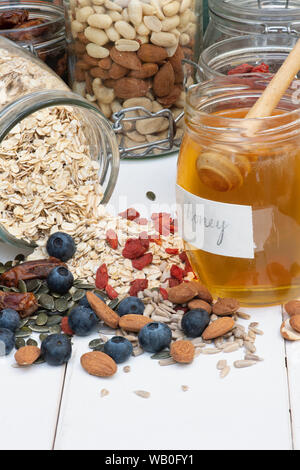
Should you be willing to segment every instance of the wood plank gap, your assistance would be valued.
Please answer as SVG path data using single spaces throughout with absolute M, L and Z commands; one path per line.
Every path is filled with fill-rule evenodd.
M 57 413 L 57 417 L 54 434 L 51 450 L 53 451 L 55 450 L 55 446 L 58 428 L 58 424 L 59 424 L 61 410 L 63 397 L 66 380 L 68 364 L 66 364 L 64 374 L 62 383 L 61 390 L 60 398 Z

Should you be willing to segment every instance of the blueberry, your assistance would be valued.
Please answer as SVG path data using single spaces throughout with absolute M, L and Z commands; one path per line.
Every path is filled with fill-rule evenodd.
M 210 316 L 206 310 L 202 309 L 195 309 L 187 312 L 183 317 L 181 322 L 181 326 L 186 336 L 191 337 L 200 337 L 205 329 L 208 325 L 210 321 Z
M 118 315 L 121 316 L 128 314 L 136 314 L 143 315 L 145 307 L 143 302 L 138 298 L 133 296 L 129 296 L 131 297 L 124 298 L 119 304 L 117 310 Z
M 110 356 L 117 364 L 125 362 L 131 355 L 133 350 L 132 344 L 126 338 L 119 336 L 115 336 L 106 342 L 104 346 L 104 352 Z
M 140 331 L 138 337 L 141 346 L 145 351 L 154 353 L 162 350 L 170 345 L 172 337 L 172 333 L 170 328 L 166 324 L 158 322 L 153 322 L 144 326 Z
M 47 242 L 46 248 L 49 255 L 57 258 L 63 261 L 67 261 L 72 258 L 76 250 L 76 246 L 73 238 L 69 235 L 63 232 L 56 232 L 50 236 Z
M 15 340 L 14 335 L 12 331 L 6 328 L 0 328 L 0 349 L 1 353 L 0 355 L 7 355 L 11 352 L 14 347 L 15 343 Z M 5 349 L 5 354 L 4 351 L 4 347 Z
M 61 365 L 65 363 L 70 359 L 72 352 L 72 347 L 70 339 L 66 335 L 60 334 L 53 334 L 48 336 L 42 341 L 41 348 L 42 354 L 45 360 L 48 364 L 53 366 L 57 366 Z
M 82 297 L 78 303 L 78 305 L 88 308 L 92 308 L 91 307 L 87 299 L 86 295 L 85 293 L 84 297 Z M 98 293 L 94 292 L 95 295 L 100 299 L 105 302 L 105 299 Z
M 89 335 L 97 323 L 97 318 L 95 314 L 91 308 L 87 308 L 82 306 L 77 306 L 71 310 L 70 314 L 68 318 L 70 328 L 76 335 L 81 336 L 85 336 Z
M 19 315 L 15 310 L 10 308 L 7 308 L 0 311 L 0 328 L 5 328 L 10 330 L 14 332 L 15 331 L 19 328 L 20 323 L 20 319 Z
M 47 284 L 50 291 L 55 292 L 59 294 L 66 294 L 73 285 L 74 279 L 72 274 L 66 267 L 62 266 L 58 266 L 51 270 L 47 278 Z

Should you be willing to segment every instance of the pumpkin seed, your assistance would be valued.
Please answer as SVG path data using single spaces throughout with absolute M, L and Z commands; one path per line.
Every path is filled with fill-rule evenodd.
M 0 274 L 3 274 L 6 270 L 5 266 L 0 266 Z
M 39 335 L 39 338 L 42 343 L 48 336 L 48 334 L 43 333 Z
M 61 333 L 61 329 L 60 325 L 53 325 L 55 326 L 51 326 L 49 329 L 49 333 L 52 334 L 59 334 Z
M 68 301 L 66 299 L 58 298 L 60 299 L 56 299 L 54 303 L 55 307 L 55 309 L 59 312 L 65 312 L 68 308 Z
M 13 265 L 13 261 L 8 261 L 4 264 L 5 268 L 10 269 Z
M 61 324 L 62 318 L 62 316 L 58 315 L 54 315 L 49 318 L 48 317 L 47 326 L 51 327 L 50 326 L 58 325 L 56 324 Z
M 61 298 L 61 294 L 53 292 L 51 292 L 52 298 L 53 296 L 56 300 L 57 299 Z
M 25 340 L 22 338 L 17 338 L 15 341 L 15 347 L 17 350 L 26 345 Z
M 45 363 L 45 359 L 43 357 L 39 357 L 33 364 L 33 365 L 37 365 Z
M 20 320 L 19 329 L 21 329 L 26 325 L 28 324 L 29 320 L 29 318 L 25 318 Z
M 67 309 L 69 309 L 69 310 L 73 308 L 75 304 L 75 302 L 71 300 L 72 301 L 69 301 L 67 305 Z
M 47 285 L 42 283 L 38 291 L 38 294 L 47 294 L 49 293 L 49 289 Z
M 77 282 L 75 280 L 74 284 L 74 288 L 75 287 L 79 289 L 92 290 L 94 290 L 95 286 L 91 284 L 86 284 L 82 282 L 83 281 Z
M 55 306 L 53 297 L 45 293 L 44 293 L 39 297 L 39 301 L 40 305 L 48 310 L 54 310 Z
M 149 357 L 152 359 L 167 359 L 171 357 L 170 352 L 168 351 L 163 351 L 156 353 Z
M 76 290 L 72 296 L 72 300 L 75 302 L 77 302 L 85 296 L 86 294 L 85 290 L 81 289 L 77 289 L 79 290 Z
M 36 346 L 37 348 L 38 344 L 37 341 L 34 341 L 36 340 L 30 338 L 30 339 L 27 340 L 26 345 L 29 346 Z
M 25 338 L 30 336 L 32 332 L 31 328 L 30 328 L 26 326 L 19 329 L 15 332 L 15 338 Z
M 104 345 L 104 343 L 102 339 L 98 338 L 93 340 L 89 343 L 89 348 L 94 350 L 98 347 Z
M 27 290 L 29 292 L 35 292 L 41 287 L 42 283 L 43 282 L 37 279 L 33 279 L 26 282 Z
M 156 196 L 154 192 L 150 191 L 149 190 L 146 194 L 146 196 L 149 200 L 154 201 L 156 200 Z
M 119 304 L 120 303 L 120 299 L 116 298 L 118 299 L 115 299 L 110 302 L 109 301 L 108 308 L 109 306 L 112 310 L 116 309 L 116 308 Z
M 27 288 L 26 284 L 23 280 L 19 280 L 18 285 L 18 289 L 20 293 L 27 293 Z
M 39 333 L 48 333 L 49 331 L 49 327 L 47 326 L 30 325 L 29 325 L 29 329 L 34 332 Z
M 40 313 L 37 318 L 35 322 L 37 326 L 45 326 L 47 324 L 48 320 L 48 315 L 45 313 Z
M 64 299 L 68 301 L 72 299 L 72 296 L 70 292 L 67 293 L 61 296 L 61 299 Z

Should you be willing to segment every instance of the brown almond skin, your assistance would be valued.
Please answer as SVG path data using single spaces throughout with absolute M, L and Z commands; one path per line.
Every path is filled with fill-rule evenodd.
M 94 78 L 100 78 L 104 80 L 109 78 L 109 73 L 108 71 L 103 69 L 99 67 L 94 67 L 90 69 L 90 75 Z
M 166 289 L 168 293 L 168 300 L 176 304 L 183 304 L 188 302 L 197 296 L 197 289 L 196 287 L 193 283 L 189 282 L 187 283 L 182 283 L 174 287 Z
M 284 306 L 286 313 L 290 316 L 296 315 L 300 315 L 300 301 L 298 300 L 292 300 L 285 304 Z
M 191 341 L 183 340 L 179 340 L 173 343 L 172 344 L 170 350 L 171 355 L 174 360 L 179 363 L 190 363 L 193 361 L 195 353 L 195 347 Z
M 139 71 L 131 71 L 130 73 L 130 77 L 138 78 L 143 79 L 151 77 L 157 73 L 158 71 L 158 65 L 154 63 L 145 63 L 142 65 L 142 69 Z
M 230 315 L 234 313 L 239 309 L 240 305 L 238 301 L 236 299 L 232 298 L 219 298 L 217 302 L 213 305 L 212 310 L 212 312 L 216 315 L 221 316 L 225 316 Z
M 300 333 L 300 315 L 292 315 L 290 319 L 290 325 L 293 329 L 299 333 Z
M 117 365 L 113 359 L 105 353 L 98 351 L 95 351 L 84 354 L 81 358 L 81 364 L 84 370 L 85 370 L 91 375 L 99 377 L 109 377 L 115 374 L 117 370 Z
M 30 365 L 34 363 L 40 356 L 41 355 L 41 351 L 38 347 L 34 346 L 24 346 L 17 350 L 17 351 L 14 356 L 17 363 L 22 366 L 23 365 Z
M 114 47 L 112 47 L 110 51 L 110 56 L 113 61 L 118 64 L 128 69 L 133 70 L 141 70 L 142 66 L 142 64 L 139 58 L 135 52 L 123 52 L 119 51 Z
M 115 95 L 120 98 L 127 99 L 137 97 L 142 97 L 146 95 L 148 91 L 149 87 L 146 81 L 134 78 L 129 77 L 125 77 L 115 81 L 114 87 Z
M 138 332 L 147 324 L 152 322 L 153 321 L 149 318 L 142 315 L 130 314 L 129 314 L 121 316 L 119 322 L 119 327 L 125 330 L 126 331 L 134 332 Z
M 118 314 L 116 313 L 92 292 L 87 292 L 86 296 L 89 303 L 92 308 L 99 319 L 103 320 L 105 324 L 106 324 L 112 328 L 116 328 L 118 327 L 120 318 Z
M 169 95 L 173 88 L 175 81 L 175 77 L 173 68 L 169 61 L 161 67 L 155 76 L 153 82 L 153 90 L 156 96 L 163 97 Z
M 168 95 L 161 98 L 158 98 L 158 102 L 164 106 L 165 107 L 169 107 L 173 105 L 176 102 L 180 95 L 182 90 L 181 86 L 177 86 L 175 85 L 171 90 L 171 91 Z
M 202 309 L 206 310 L 210 315 L 212 311 L 212 306 L 208 303 L 202 300 L 198 299 L 194 299 L 188 303 L 188 307 L 190 310 L 197 309 Z
M 111 67 L 108 73 L 109 73 L 109 77 L 112 79 L 119 79 L 125 76 L 129 71 L 130 70 L 118 64 L 114 63 Z
M 217 338 L 227 333 L 233 329 L 235 325 L 235 321 L 230 317 L 222 317 L 211 323 L 204 331 L 202 335 L 203 340 L 208 340 Z
M 110 69 L 112 65 L 112 61 L 110 57 L 108 57 L 106 58 L 100 59 L 98 62 L 98 66 L 103 69 L 105 70 L 109 70 Z
M 200 299 L 205 301 L 212 304 L 213 298 L 207 287 L 198 281 L 191 281 L 192 284 L 197 291 L 197 295 Z
M 142 44 L 138 51 L 137 50 L 137 54 L 139 58 L 142 62 L 153 63 L 157 63 L 167 59 L 168 56 L 166 50 L 162 47 L 150 44 Z
M 86 63 L 93 67 L 98 67 L 99 61 L 99 59 L 94 59 L 96 58 L 91 57 L 86 53 L 85 53 L 82 58 Z

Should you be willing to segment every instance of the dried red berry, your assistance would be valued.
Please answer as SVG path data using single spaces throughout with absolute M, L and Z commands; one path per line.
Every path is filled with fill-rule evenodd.
M 118 294 L 113 287 L 108 284 L 107 284 L 105 288 L 105 290 L 107 294 L 110 299 L 114 299 L 118 297 Z
M 185 251 L 184 251 L 180 253 L 179 256 L 180 260 L 184 263 L 185 263 L 187 259 L 188 259 Z
M 178 281 L 182 281 L 184 276 L 184 272 L 180 267 L 176 265 L 172 265 L 170 271 L 171 276 L 174 278 L 180 280 Z
M 178 255 L 179 251 L 178 249 L 166 248 L 165 252 L 168 254 L 173 255 Z
M 136 220 L 135 218 L 135 223 L 139 224 L 140 225 L 147 225 L 148 223 L 148 219 L 144 218 L 137 218 Z
M 253 73 L 268 73 L 270 72 L 269 67 L 270 66 L 264 63 L 261 64 L 257 66 L 253 67 L 252 72 Z
M 141 270 L 147 266 L 152 263 L 153 257 L 152 253 L 146 253 L 146 254 L 136 259 L 132 260 L 132 265 L 135 269 L 140 270 Z
M 168 294 L 167 290 L 161 287 L 159 289 L 160 293 L 162 296 L 164 300 L 168 300 Z
M 145 254 L 148 249 L 149 245 L 149 240 L 143 240 L 139 238 L 138 239 L 134 238 L 129 238 L 126 242 L 122 254 L 124 258 L 133 259 L 139 258 L 141 256 Z
M 96 278 L 95 285 L 97 288 L 98 289 L 103 289 L 105 288 L 107 284 L 109 279 L 108 275 L 107 268 L 106 264 L 102 264 L 98 269 L 96 273 Z
M 117 235 L 115 231 L 111 229 L 109 229 L 106 233 L 106 240 L 108 244 L 109 244 L 112 249 L 117 249 L 118 245 L 118 239 Z
M 129 291 L 129 295 L 132 296 L 137 296 L 138 292 L 145 290 L 148 286 L 148 280 L 146 279 L 137 279 L 131 282 L 131 286 Z
M 134 208 L 130 208 L 125 211 L 121 213 L 119 213 L 119 216 L 128 220 L 132 221 L 140 217 L 140 215 L 138 211 L 137 212 Z
M 245 63 L 246 64 L 242 64 L 234 68 L 228 72 L 228 75 L 240 74 L 251 73 L 253 69 L 253 66 Z
M 174 287 L 180 284 L 181 282 L 177 279 L 173 278 L 169 278 L 168 281 L 169 287 Z
M 68 318 L 67 316 L 62 318 L 61 325 L 62 332 L 69 336 L 73 336 L 75 334 L 71 329 L 69 325 Z

